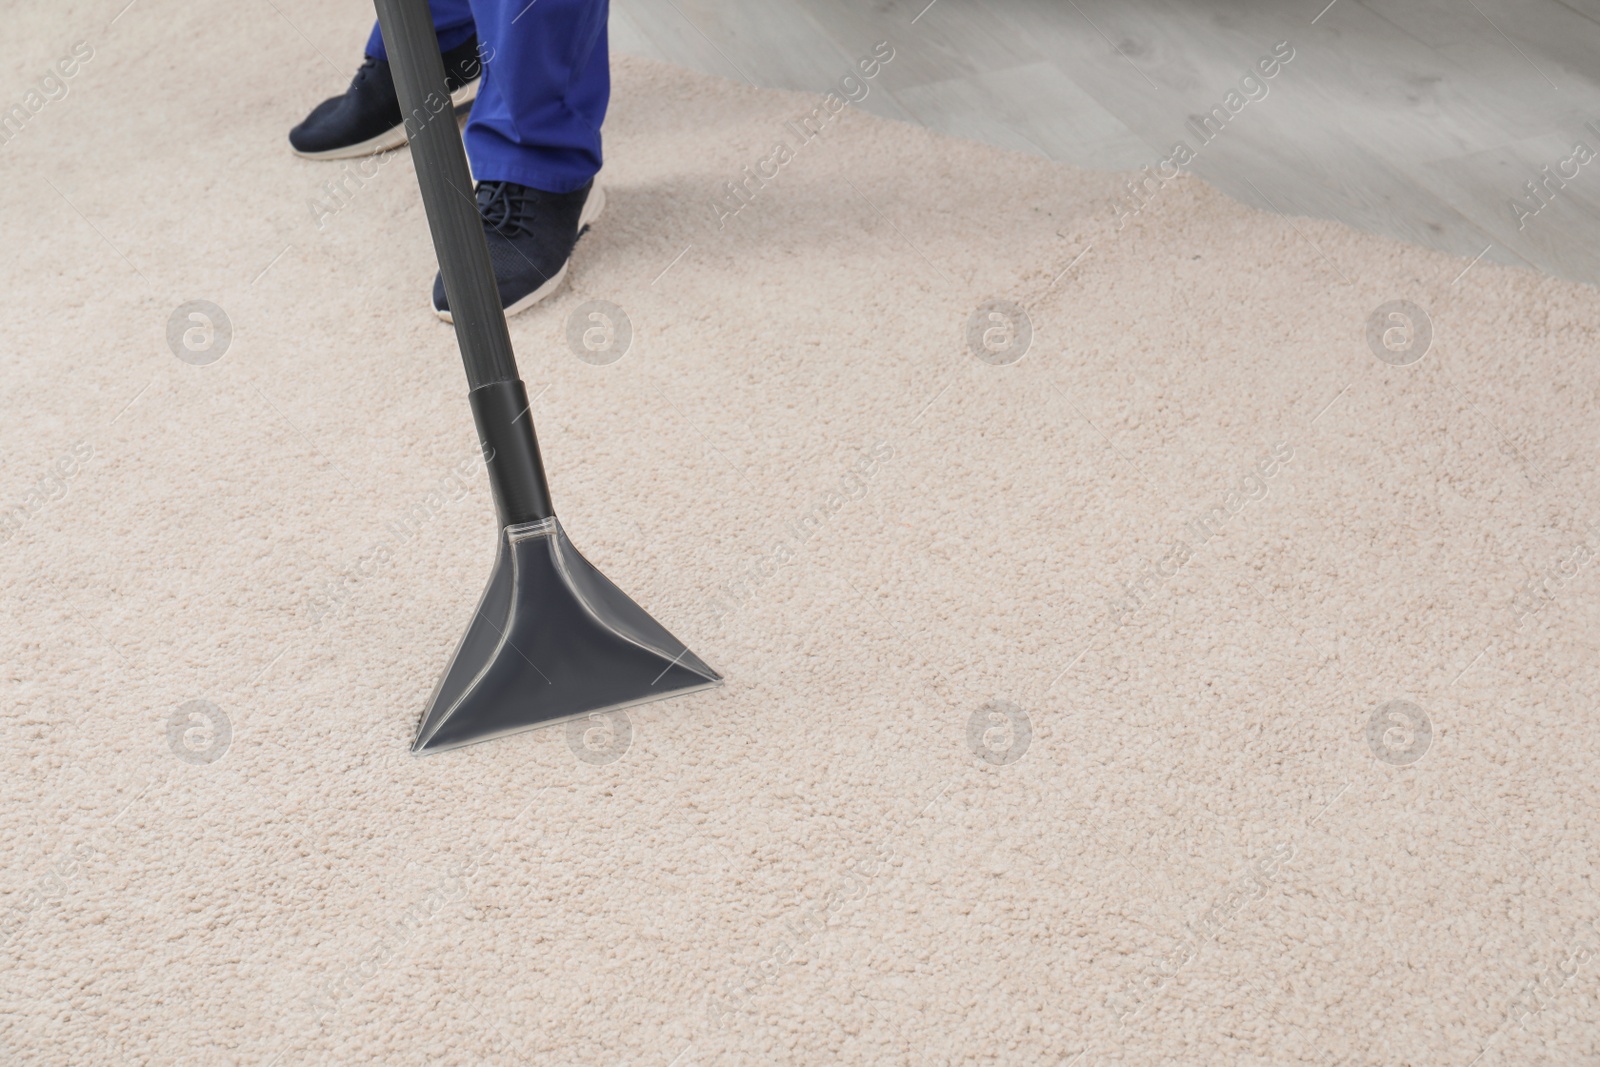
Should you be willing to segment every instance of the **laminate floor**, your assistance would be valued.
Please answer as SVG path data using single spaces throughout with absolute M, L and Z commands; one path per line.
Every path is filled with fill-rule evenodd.
M 991 144 L 1101 170 L 1132 170 L 1167 159 L 1180 140 L 1196 153 L 1189 169 L 1242 202 L 1288 214 L 1324 218 L 1455 254 L 1526 265 L 1572 280 L 1600 281 L 1595 207 L 1600 207 L 1600 167 L 1572 158 L 1576 143 L 1600 151 L 1600 83 L 1600 1 L 1584 0 L 1340 0 L 1269 4 L 1253 0 L 885 0 L 859 6 L 841 0 L 615 0 L 611 47 L 766 87 L 823 92 L 839 83 L 879 40 L 895 49 L 859 106 L 875 113 Z M 1293 55 L 1272 78 L 1240 83 L 1275 46 Z M 1229 120 L 1206 141 L 1196 135 L 1196 120 L 1220 106 Z

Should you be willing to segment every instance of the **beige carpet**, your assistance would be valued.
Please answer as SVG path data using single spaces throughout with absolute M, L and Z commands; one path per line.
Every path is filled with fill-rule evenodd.
M 1596 595 L 1596 292 L 1306 221 L 1248 211 L 1190 179 L 1169 181 L 1120 230 L 1111 203 L 1126 176 L 1082 172 L 842 111 L 804 144 L 791 126 L 822 103 L 619 58 L 607 142 L 608 212 L 580 245 L 568 290 L 512 324 L 563 519 L 577 545 L 729 679 L 721 690 L 417 760 L 407 751 L 422 705 L 486 578 L 495 534 L 452 333 L 425 311 L 433 257 L 406 154 L 362 173 L 290 157 L 283 131 L 345 77 L 366 28 L 363 5 L 116 3 L 17 12 L 0 87 L 19 102 L 81 39 L 92 52 L 0 150 L 5 317 L 0 326 L 0 856 L 0 1061 L 19 1064 L 1567 1064 L 1600 1047 L 1600 899 L 1594 881 L 1600 599 Z M 568 321 L 588 300 L 623 308 L 632 340 L 614 363 L 599 320 Z M 719 227 L 716 200 L 747 166 L 775 175 Z M 204 300 L 224 309 L 232 337 L 180 316 L 179 305 Z M 1432 340 L 1421 359 L 1421 317 L 1367 324 L 1391 300 L 1425 310 Z M 1026 309 L 1027 354 L 1006 311 L 968 323 L 987 300 Z

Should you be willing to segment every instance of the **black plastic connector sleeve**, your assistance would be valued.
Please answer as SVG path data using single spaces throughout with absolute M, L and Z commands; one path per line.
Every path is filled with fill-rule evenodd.
M 471 390 L 469 398 L 483 451 L 501 527 L 542 520 L 554 515 L 542 461 L 537 445 L 527 393 L 522 380 L 492 382 Z

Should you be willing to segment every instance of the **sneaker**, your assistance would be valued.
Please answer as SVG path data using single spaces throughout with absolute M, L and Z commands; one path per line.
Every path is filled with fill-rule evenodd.
M 509 317 L 554 293 L 567 272 L 570 256 L 577 241 L 599 215 L 604 205 L 604 190 L 592 180 L 576 191 L 558 195 L 509 182 L 485 181 L 476 184 L 476 200 L 483 223 L 503 309 Z M 441 276 L 435 275 L 432 302 L 435 313 L 446 322 L 454 322 L 447 305 Z
M 408 140 L 389 62 L 367 57 L 344 94 L 324 101 L 289 133 L 292 150 L 303 158 L 338 159 L 359 157 L 398 148 Z M 454 106 L 459 109 L 475 99 L 482 68 L 475 37 L 444 55 L 446 82 Z

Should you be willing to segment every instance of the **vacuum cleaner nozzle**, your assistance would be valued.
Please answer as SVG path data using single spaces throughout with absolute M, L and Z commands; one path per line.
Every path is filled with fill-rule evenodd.
M 718 686 L 722 678 L 593 566 L 571 544 L 556 517 L 504 527 L 492 575 L 471 624 L 434 691 L 411 751 L 417 754 L 453 748 L 560 721 Z

